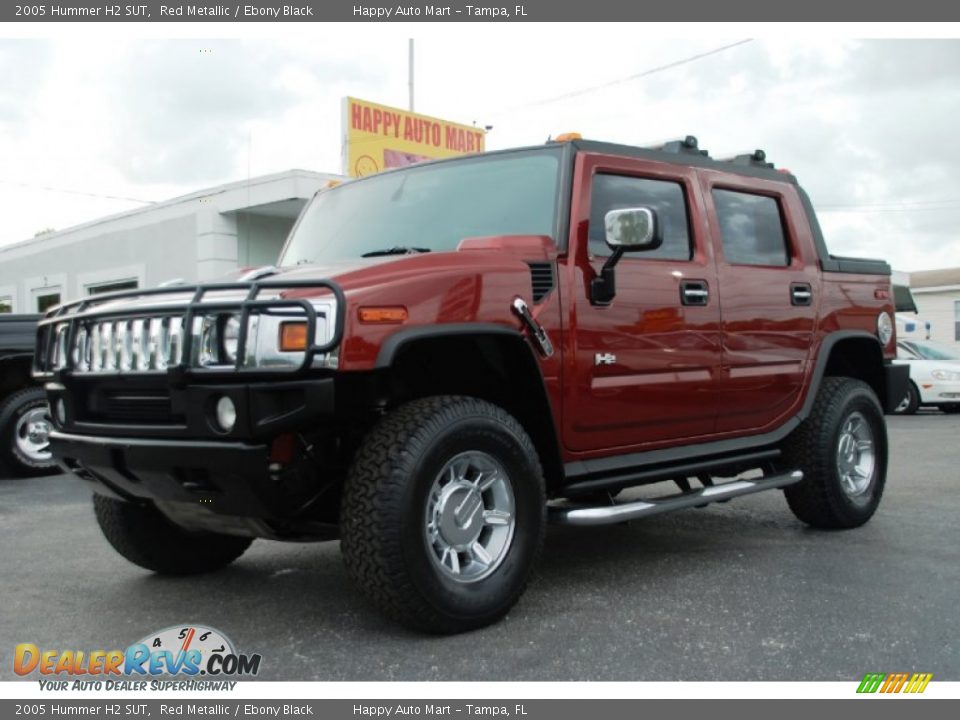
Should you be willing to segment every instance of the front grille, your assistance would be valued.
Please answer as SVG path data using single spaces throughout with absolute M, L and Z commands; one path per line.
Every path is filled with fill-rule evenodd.
M 299 372 L 312 367 L 335 368 L 337 363 L 336 349 L 342 340 L 346 299 L 340 286 L 329 280 L 257 280 L 116 292 L 69 302 L 48 311 L 39 324 L 33 370 L 34 378 L 45 379 L 61 374 L 109 376 L 125 375 L 162 375 L 171 370 L 188 374 L 220 374 L 238 372 Z M 306 322 L 309 348 L 287 352 L 279 347 L 278 337 L 282 322 Z M 333 297 L 314 298 L 318 290 Z
M 72 347 L 76 373 L 120 372 L 164 370 L 181 362 L 183 349 L 184 318 L 179 316 L 159 318 L 142 318 L 95 322 L 78 328 Z M 62 346 L 58 338 L 57 347 Z

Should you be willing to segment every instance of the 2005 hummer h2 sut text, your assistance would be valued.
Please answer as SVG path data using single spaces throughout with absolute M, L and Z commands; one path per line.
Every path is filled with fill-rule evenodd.
M 886 478 L 888 445 L 883 414 L 905 396 L 906 369 L 889 363 L 896 353 L 888 264 L 829 255 L 809 200 L 792 175 L 772 168 L 760 151 L 726 161 L 712 160 L 690 136 L 652 150 L 573 139 L 403 168 L 321 191 L 302 214 L 275 268 L 256 269 L 225 283 L 131 291 L 64 304 L 46 315 L 38 334 L 36 373 L 45 380 L 56 428 L 49 438 L 58 462 L 92 486 L 97 520 L 110 543 L 130 561 L 156 572 L 181 574 L 214 570 L 238 558 L 256 537 L 286 540 L 339 538 L 348 573 L 376 604 L 403 623 L 431 632 L 455 632 L 488 624 L 505 614 L 524 590 L 549 520 L 574 525 L 614 523 L 780 487 L 797 518 L 819 528 L 852 528 L 868 521 L 878 506 Z M 616 501 L 620 489 L 666 481 L 677 486 L 652 499 Z

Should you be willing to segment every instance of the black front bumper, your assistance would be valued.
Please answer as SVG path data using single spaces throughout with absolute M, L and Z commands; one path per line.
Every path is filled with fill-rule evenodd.
M 207 510 L 224 514 L 251 516 L 269 515 L 269 496 L 265 495 L 269 473 L 269 449 L 266 445 L 226 442 L 116 438 L 76 435 L 53 431 L 50 436 L 51 451 L 64 468 L 89 483 L 96 492 L 128 500 L 193 503 L 206 506 Z
M 267 441 L 280 433 L 314 427 L 330 419 L 335 411 L 334 376 L 325 376 L 305 380 L 192 384 L 180 386 L 171 383 L 164 377 L 74 377 L 61 383 L 53 382 L 45 385 L 52 408 L 62 400 L 66 419 L 56 429 L 72 434 L 102 437 L 209 439 L 236 441 Z M 217 401 L 227 396 L 236 408 L 236 425 L 227 432 L 219 427 L 215 418 Z
M 271 458 L 275 438 L 292 432 L 316 439 L 334 428 L 334 379 L 329 377 L 300 381 L 248 384 L 201 385 L 164 389 L 174 416 L 148 414 L 156 411 L 158 387 L 117 384 L 125 398 L 144 397 L 147 405 L 142 422 L 124 422 L 113 417 L 98 418 L 93 413 L 112 389 L 106 382 L 47 384 L 54 416 L 58 401 L 63 401 L 67 417 L 50 436 L 51 452 L 64 469 L 86 481 L 96 493 L 135 502 L 150 501 L 175 522 L 193 529 L 295 539 L 329 535 L 328 529 L 317 527 L 302 509 L 312 503 L 309 515 L 316 519 L 318 512 L 315 501 L 322 488 L 336 484 L 335 472 L 314 451 L 308 462 L 298 449 L 294 460 L 284 465 Z M 227 396 L 235 402 L 238 422 L 230 433 L 217 429 L 213 409 L 218 399 Z

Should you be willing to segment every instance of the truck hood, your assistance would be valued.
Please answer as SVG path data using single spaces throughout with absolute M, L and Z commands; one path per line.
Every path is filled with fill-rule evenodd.
M 256 279 L 262 282 L 300 282 L 312 280 L 330 280 L 338 283 L 348 296 L 363 291 L 374 291 L 406 283 L 421 284 L 426 278 L 443 276 L 484 275 L 492 272 L 529 273 L 529 268 L 518 254 L 491 249 L 483 252 L 466 250 L 346 259 L 320 264 L 308 264 L 274 269 L 273 273 L 268 273 L 266 268 L 242 268 L 225 276 L 212 280 L 209 284 L 244 282 L 243 277 L 261 269 L 264 274 Z M 173 309 L 188 304 L 194 293 L 186 286 L 182 289 L 172 285 L 167 293 L 137 296 L 134 292 L 114 299 L 104 298 L 77 315 L 97 314 L 119 310 L 127 312 L 141 308 Z M 318 291 L 311 288 L 299 288 L 292 290 L 263 290 L 259 298 L 266 299 L 281 297 L 308 297 L 316 295 Z M 209 291 L 204 297 L 205 302 L 229 302 L 241 300 L 246 294 L 245 290 Z M 530 260 L 544 259 L 535 255 Z

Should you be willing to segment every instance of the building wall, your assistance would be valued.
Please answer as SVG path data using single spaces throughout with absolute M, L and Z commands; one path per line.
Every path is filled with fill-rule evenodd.
M 296 220 L 248 213 L 236 213 L 236 220 L 238 247 L 238 263 L 240 267 L 271 265 L 276 264 L 280 252 Z
M 13 245 L 0 247 L 0 312 L 12 305 L 12 312 L 38 312 L 38 298 L 58 293 L 61 301 L 90 295 L 91 289 L 108 283 L 135 282 L 137 287 L 152 287 L 177 277 L 189 282 L 216 280 L 239 267 L 275 264 L 282 246 L 299 213 L 310 197 L 337 176 L 298 170 L 293 170 L 209 189 L 80 225 Z
M 6 287 L 14 299 L 14 312 L 37 312 L 35 300 L 38 295 L 59 291 L 63 300 L 89 295 L 90 287 L 110 282 L 136 280 L 140 287 L 152 286 L 169 279 L 182 276 L 191 268 L 196 268 L 196 219 L 192 216 L 161 220 L 152 224 L 104 232 L 94 240 L 66 244 L 12 257 L 0 257 L 0 286 Z
M 920 316 L 931 322 L 931 340 L 955 346 L 960 347 L 960 339 L 957 335 L 957 303 L 960 303 L 960 288 L 933 292 L 927 292 L 920 288 L 912 290 Z

